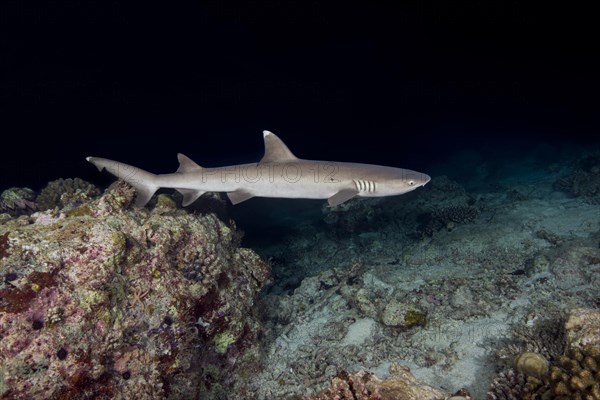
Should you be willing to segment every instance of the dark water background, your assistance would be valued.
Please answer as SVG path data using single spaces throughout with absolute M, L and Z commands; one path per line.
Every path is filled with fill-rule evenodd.
M 563 149 L 598 145 L 598 63 L 594 55 L 592 12 L 513 2 L 406 2 L 395 8 L 325 2 L 222 2 L 209 1 L 191 6 L 148 5 L 138 8 L 119 2 L 1 3 L 0 13 L 2 21 L 0 93 L 1 115 L 0 188 L 25 185 L 39 190 L 50 180 L 77 176 L 105 187 L 112 179 L 84 161 L 89 154 L 120 160 L 159 173 L 177 169 L 176 152 L 183 152 L 202 165 L 215 166 L 258 160 L 262 155 L 262 129 L 277 133 L 299 157 L 372 163 L 441 173 L 434 167 L 467 151 L 471 161 L 441 172 L 466 181 L 477 157 L 493 158 L 499 165 L 528 157 L 532 152 L 549 163 L 560 162 Z M 281 206 L 285 215 L 305 212 L 304 203 L 255 200 L 254 204 L 240 205 L 237 214 L 244 216 L 246 207 L 271 210 Z M 255 224 L 278 224 L 279 217 L 257 210 Z

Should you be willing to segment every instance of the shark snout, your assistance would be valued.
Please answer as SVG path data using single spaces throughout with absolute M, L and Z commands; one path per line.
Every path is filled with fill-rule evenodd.
M 421 186 L 423 186 L 427 184 L 431 179 L 431 177 L 429 175 L 425 174 L 421 174 Z

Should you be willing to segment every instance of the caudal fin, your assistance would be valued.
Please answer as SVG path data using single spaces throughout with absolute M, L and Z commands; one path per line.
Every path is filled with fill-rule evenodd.
M 96 166 L 101 171 L 105 169 L 116 177 L 125 181 L 134 187 L 136 191 L 135 207 L 144 207 L 159 187 L 155 184 L 156 180 L 156 175 L 136 167 L 131 166 L 123 163 L 107 159 L 95 157 L 87 157 L 86 160 Z

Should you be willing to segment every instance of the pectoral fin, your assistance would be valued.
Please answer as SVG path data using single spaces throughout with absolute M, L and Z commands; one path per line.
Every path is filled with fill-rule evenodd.
M 349 189 L 345 189 L 347 190 L 342 190 L 338 192 L 334 195 L 329 198 L 328 202 L 331 207 L 339 205 L 356 196 L 359 192 L 357 190 Z
M 228 192 L 227 194 L 231 202 L 235 205 L 254 197 L 254 194 L 242 190 L 238 190 L 233 192 Z

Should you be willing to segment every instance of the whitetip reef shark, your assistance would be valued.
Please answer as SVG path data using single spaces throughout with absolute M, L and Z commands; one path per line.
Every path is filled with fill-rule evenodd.
M 306 160 L 297 158 L 276 135 L 268 131 L 263 131 L 265 148 L 264 157 L 257 163 L 251 163 L 212 168 L 203 168 L 183 154 L 177 154 L 180 165 L 176 173 L 166 174 L 156 174 L 119 162 L 97 157 L 85 158 L 100 170 L 106 169 L 112 174 L 132 185 L 137 193 L 135 205 L 142 208 L 159 188 L 174 188 L 183 194 L 183 206 L 188 206 L 206 192 L 226 192 L 232 203 L 237 204 L 254 197 L 321 199 L 328 199 L 329 206 L 336 206 L 354 197 L 380 197 L 404 194 L 424 185 L 430 181 L 430 176 L 412 170 L 367 164 L 341 162 Z

